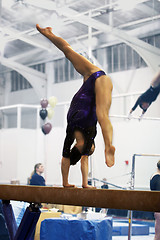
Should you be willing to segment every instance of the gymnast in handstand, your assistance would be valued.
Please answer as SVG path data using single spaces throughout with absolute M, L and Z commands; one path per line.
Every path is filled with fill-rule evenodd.
M 139 104 L 139 107 L 143 110 L 142 112 L 142 116 L 145 113 L 153 101 L 154 102 L 156 100 L 160 92 L 160 70 L 156 75 L 151 82 L 150 88 L 146 91 L 140 96 L 139 97 L 136 102 L 134 106 L 132 108 L 130 112 L 130 114 L 136 109 Z
M 83 77 L 83 84 L 79 90 L 74 96 L 71 103 L 67 116 L 67 124 L 66 135 L 64 143 L 63 151 L 63 155 L 61 163 L 61 167 L 63 183 L 63 187 L 75 187 L 75 185 L 69 184 L 68 180 L 69 170 L 71 165 L 75 165 L 79 160 L 81 161 L 82 187 L 87 188 L 91 187 L 88 183 L 88 156 L 94 152 L 95 145 L 94 141 L 97 131 L 96 132 L 97 119 L 99 123 L 102 131 L 105 147 L 105 161 L 108 167 L 112 167 L 114 164 L 114 158 L 115 148 L 112 144 L 112 140 L 113 130 L 111 123 L 108 116 L 111 103 L 112 83 L 110 77 L 105 74 L 106 73 L 93 64 L 81 55 L 75 52 L 67 42 L 63 39 L 53 34 L 51 27 L 42 28 L 37 24 L 36 26 L 38 31 L 50 40 L 56 47 L 62 51 L 68 60 L 70 60 L 74 67 Z M 76 143 L 72 149 L 70 148 L 76 138 Z

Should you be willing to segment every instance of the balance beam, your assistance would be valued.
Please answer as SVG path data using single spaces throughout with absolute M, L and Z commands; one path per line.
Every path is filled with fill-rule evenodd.
M 57 187 L 52 187 L 42 186 L 44 187 L 36 186 L 14 185 L 0 185 L 0 199 L 5 200 L 14 200 L 27 202 L 34 203 L 47 203 L 69 205 L 95 207 L 105 208 L 122 209 L 142 211 L 160 212 L 160 191 L 147 191 L 125 190 L 98 189 L 69 188 Z

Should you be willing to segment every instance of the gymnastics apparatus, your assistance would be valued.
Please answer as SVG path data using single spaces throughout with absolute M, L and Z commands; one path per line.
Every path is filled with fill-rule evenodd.
M 85 206 L 106 208 L 125 209 L 130 210 L 147 211 L 160 212 L 160 192 L 152 191 L 123 190 L 99 189 L 72 188 L 52 187 L 47 187 L 15 185 L 0 185 L 0 199 L 2 199 L 2 207 L 8 230 L 11 240 L 20 240 L 24 239 L 29 240 L 32 234 L 41 213 L 40 208 L 41 203 L 46 203 L 59 204 L 81 206 Z M 30 203 L 30 205 L 26 210 L 20 224 L 18 228 L 17 227 L 15 219 L 10 200 L 24 201 Z

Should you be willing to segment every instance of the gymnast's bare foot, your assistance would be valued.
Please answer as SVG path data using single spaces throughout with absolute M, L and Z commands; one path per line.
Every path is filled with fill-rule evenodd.
M 46 36 L 52 32 L 52 28 L 50 27 L 42 28 L 38 25 L 40 24 L 36 24 L 36 27 L 38 31 L 42 34 Z
M 112 146 L 108 149 L 110 150 L 105 150 L 105 157 L 106 161 L 105 162 L 108 167 L 112 167 L 113 166 L 115 162 L 114 155 L 115 151 L 115 147 L 113 146 Z
M 97 188 L 93 186 L 86 184 L 88 185 L 82 185 L 82 188 L 86 188 L 95 189 Z
M 66 184 L 62 186 L 65 188 L 76 188 L 76 186 L 71 184 Z

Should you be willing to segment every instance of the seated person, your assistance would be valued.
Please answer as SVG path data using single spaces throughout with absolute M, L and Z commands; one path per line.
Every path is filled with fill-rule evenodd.
M 34 171 L 33 171 L 29 180 L 29 185 L 34 185 L 43 186 L 47 185 L 45 183 L 45 178 L 44 180 L 43 176 L 41 176 L 44 171 L 44 167 L 41 163 L 37 163 L 34 167 Z

